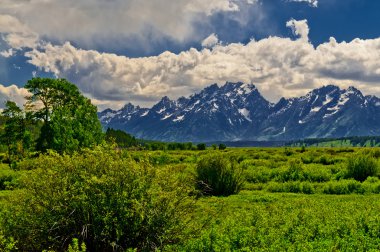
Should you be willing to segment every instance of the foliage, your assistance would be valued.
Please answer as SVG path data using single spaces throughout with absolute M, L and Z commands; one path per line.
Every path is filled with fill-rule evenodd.
M 106 132 L 105 139 L 109 142 L 113 142 L 114 140 L 118 147 L 125 148 L 139 145 L 139 141 L 134 137 L 121 130 L 115 130 L 111 128 L 108 128 Z
M 344 181 L 334 182 L 332 181 L 328 183 L 324 186 L 323 192 L 327 194 L 336 194 L 338 195 L 343 194 L 360 193 L 364 193 L 365 191 L 361 183 L 355 180 L 346 180 Z
M 378 224 L 380 220 L 378 212 L 380 205 L 379 196 L 359 196 L 355 195 L 341 196 L 331 196 L 292 194 L 275 194 L 248 192 L 242 192 L 241 194 L 223 198 L 209 198 L 198 203 L 199 213 L 199 218 L 205 213 L 211 212 L 214 217 L 208 226 L 197 236 L 187 240 L 167 250 L 172 251 L 378 251 L 380 247 L 380 228 Z
M 352 251 L 380 251 L 379 205 L 380 199 L 380 180 L 378 175 L 370 176 L 361 182 L 347 176 L 349 160 L 360 157 L 377 162 L 380 155 L 380 148 L 321 148 L 309 147 L 304 150 L 300 147 L 284 149 L 280 148 L 229 148 L 223 151 L 168 150 L 182 146 L 175 143 L 161 143 L 164 149 L 153 151 L 130 149 L 97 148 L 92 151 L 82 151 L 71 156 L 52 154 L 25 160 L 10 168 L 5 164 L 0 170 L 0 179 L 5 178 L 3 184 L 8 191 L 0 191 L 0 251 L 26 250 L 30 251 L 43 249 L 61 251 L 69 249 L 80 252 L 82 243 L 87 245 L 87 251 L 142 251 L 146 250 L 173 251 Z M 227 197 L 199 197 L 195 199 L 188 195 L 199 196 L 194 186 L 212 195 L 211 186 L 198 179 L 198 169 L 207 175 L 217 174 L 215 181 L 222 181 L 222 169 L 237 172 L 244 181 L 239 192 Z M 224 178 L 223 185 L 230 185 L 229 180 Z
M 6 165 L 0 165 L 0 190 L 4 190 L 12 188 L 12 184 L 15 184 L 15 180 L 19 177 L 18 176 L 17 172 L 12 169 L 11 169 Z
M 34 117 L 43 121 L 41 132 L 36 145 L 37 150 L 45 151 L 50 148 L 60 153 L 67 152 L 72 152 L 81 148 L 90 147 L 99 143 L 102 139 L 102 131 L 100 123 L 97 116 L 97 108 L 91 104 L 91 101 L 83 96 L 75 85 L 63 79 L 37 78 L 33 78 L 26 83 L 25 87 L 32 95 L 28 97 L 27 110 L 33 112 Z
M 5 119 L 4 126 L 4 131 L 1 136 L 1 140 L 7 145 L 8 158 L 10 162 L 17 160 L 23 157 L 26 149 L 30 148 L 31 142 L 31 137 L 30 133 L 27 128 L 27 121 L 25 113 L 17 106 L 15 102 L 7 101 L 5 105 L 5 108 L 2 113 Z
M 318 138 L 306 139 L 288 142 L 287 145 L 292 146 L 308 146 L 331 147 L 373 147 L 380 146 L 380 136 L 351 136 L 353 137 L 333 138 Z
M 227 147 L 225 144 L 221 143 L 219 145 L 219 150 L 225 150 Z
M 192 150 L 193 148 L 193 144 L 190 142 L 186 143 L 168 143 L 167 145 L 167 149 L 170 150 Z
M 200 150 L 206 150 L 206 144 L 202 143 L 198 143 L 200 144 L 197 144 L 197 149 Z
M 86 252 L 86 246 L 84 242 L 83 241 L 80 245 L 78 239 L 74 238 L 72 242 L 73 243 L 69 245 L 67 252 Z
M 124 158 L 117 152 L 99 147 L 92 151 L 86 151 L 82 154 L 66 155 L 58 155 L 53 152 L 32 160 L 24 161 L 23 168 L 32 169 L 20 181 L 20 189 L 14 192 L 13 197 L 7 198 L 1 214 L 1 226 L 5 236 L 14 238 L 20 250 L 25 251 L 40 251 L 44 249 L 62 250 L 68 248 L 70 241 L 78 238 L 79 244 L 86 243 L 88 251 L 111 251 L 115 249 L 124 251 L 128 248 L 136 248 L 140 250 L 153 250 L 175 241 L 180 237 L 187 213 L 191 212 L 188 197 L 189 190 L 184 183 L 165 171 L 157 171 L 149 165 L 147 161 L 142 161 L 138 164 L 128 158 Z
M 377 176 L 379 171 L 379 169 L 378 164 L 376 159 L 368 155 L 358 155 L 360 156 L 355 156 L 348 159 L 347 166 L 348 173 L 347 174 L 348 177 L 353 178 L 359 181 L 363 181 L 367 179 L 367 177 L 372 176 Z
M 159 150 L 196 150 L 196 146 L 193 146 L 192 142 L 182 143 L 171 142 L 169 143 L 154 141 L 141 140 L 142 144 L 146 150 L 150 150 L 154 151 Z
M 218 196 L 227 196 L 233 194 L 238 193 L 242 187 L 244 180 L 243 173 L 241 167 L 235 162 L 225 158 L 223 156 L 214 154 L 205 157 L 199 161 L 196 167 L 196 178 L 198 187 L 204 194 L 208 194 Z
M 4 236 L 4 235 L 0 233 L 0 251 L 6 252 L 10 252 L 17 251 L 17 245 L 13 238 L 8 238 Z

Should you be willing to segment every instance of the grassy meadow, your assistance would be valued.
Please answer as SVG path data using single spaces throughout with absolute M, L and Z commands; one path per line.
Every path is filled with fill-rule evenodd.
M 25 160 L 11 168 L 3 163 L 0 170 L 1 233 L 0 238 L 0 248 L 5 251 L 67 251 L 186 251 L 380 251 L 380 190 L 379 169 L 380 148 L 319 148 L 315 147 L 269 148 L 229 148 L 225 150 L 151 151 L 115 150 L 108 147 L 99 148 L 68 156 L 52 153 Z

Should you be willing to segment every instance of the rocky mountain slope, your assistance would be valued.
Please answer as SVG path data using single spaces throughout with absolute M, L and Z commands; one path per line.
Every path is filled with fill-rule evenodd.
M 287 99 L 283 98 L 276 104 L 271 103 L 262 96 L 254 85 L 250 84 L 228 82 L 220 88 L 216 83 L 187 98 L 182 97 L 174 101 L 165 96 L 150 109 L 135 106 L 129 103 L 117 111 L 109 109 L 99 112 L 99 117 L 104 127 L 110 127 L 123 130 L 140 138 L 165 141 L 183 141 L 202 142 L 250 140 L 256 141 L 277 140 L 292 140 L 306 138 L 311 138 L 380 135 L 380 99 L 374 96 L 364 96 L 360 91 L 353 87 L 342 89 L 332 85 L 316 89 L 301 97 Z

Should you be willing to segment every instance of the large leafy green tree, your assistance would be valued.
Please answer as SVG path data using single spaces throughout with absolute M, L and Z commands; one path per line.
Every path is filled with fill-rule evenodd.
M 25 87 L 31 94 L 28 98 L 27 109 L 33 112 L 35 117 L 43 121 L 41 132 L 36 145 L 37 150 L 44 151 L 47 149 L 54 149 L 61 153 L 74 151 L 80 148 L 93 146 L 101 141 L 103 136 L 101 125 L 98 119 L 96 106 L 92 105 L 90 100 L 82 95 L 76 85 L 73 84 L 64 79 L 38 78 L 34 78 L 29 80 Z
M 6 101 L 5 108 L 2 113 L 5 119 L 4 129 L 3 133 L 1 137 L 2 142 L 7 146 L 8 154 L 8 160 L 12 161 L 24 155 L 24 151 L 30 147 L 31 139 L 30 133 L 27 129 L 27 120 L 25 114 L 22 109 L 18 107 L 16 103 L 12 101 Z

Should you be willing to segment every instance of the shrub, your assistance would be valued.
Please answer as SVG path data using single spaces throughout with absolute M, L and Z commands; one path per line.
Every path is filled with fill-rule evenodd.
M 380 193 L 380 181 L 378 177 L 368 177 L 362 184 L 365 189 L 365 192 L 370 193 Z
M 197 144 L 197 149 L 200 150 L 206 150 L 206 144 L 202 143 L 198 143 L 200 144 Z
M 12 184 L 14 184 L 17 177 L 17 173 L 6 165 L 1 165 L 0 170 L 0 190 L 12 189 L 9 187 L 12 187 Z
M 303 181 L 304 179 L 304 172 L 303 167 L 300 161 L 295 159 L 293 159 L 289 161 L 289 167 L 278 174 L 276 180 L 285 182 L 286 181 Z
M 23 167 L 29 166 L 33 167 L 38 166 L 37 170 L 29 170 L 27 175 L 21 177 L 19 183 L 22 190 L 17 190 L 7 200 L 2 208 L 0 222 L 2 231 L 5 237 L 14 237 L 19 251 L 40 251 L 44 250 L 63 251 L 69 247 L 71 241 L 78 238 L 78 244 L 86 243 L 88 251 L 125 251 L 131 247 L 143 251 L 159 249 L 166 244 L 178 241 L 184 227 L 184 222 L 192 202 L 188 201 L 190 189 L 186 184 L 181 182 L 168 171 L 154 169 L 145 159 L 137 163 L 130 159 L 121 157 L 120 153 L 99 147 L 95 150 L 69 156 L 65 155 L 61 156 L 53 153 L 28 161 Z
M 305 164 L 310 164 L 314 162 L 314 158 L 313 155 L 305 155 L 307 156 L 302 156 L 301 159 L 304 165 Z
M 224 150 L 228 147 L 224 144 L 223 143 L 219 144 L 219 150 Z
M 320 157 L 318 161 L 321 164 L 326 165 L 330 165 L 335 163 L 335 160 L 324 155 Z
M 198 189 L 200 189 L 204 194 L 208 194 L 216 196 L 226 196 L 238 193 L 243 185 L 244 181 L 243 173 L 241 167 L 235 162 L 225 158 L 220 155 L 210 155 L 205 157 L 199 161 L 196 167 L 196 176 Z
M 363 193 L 365 192 L 363 187 L 361 183 L 357 181 L 353 180 L 342 180 L 340 181 L 331 181 L 325 184 L 324 189 L 323 187 L 323 192 L 327 194 L 335 194 L 339 195 L 344 194 L 359 193 Z
M 347 176 L 350 178 L 354 178 L 354 179 L 362 182 L 366 180 L 368 176 L 377 176 L 378 174 L 378 164 L 376 159 L 368 155 L 358 155 L 360 156 L 355 156 L 348 159 L 347 168 Z
M 270 171 L 267 167 L 259 166 L 257 167 L 255 167 L 244 169 L 244 174 L 247 181 L 251 183 L 267 183 L 271 178 L 271 169 Z M 242 163 L 243 167 L 245 166 L 245 163 Z
M 309 194 L 313 194 L 315 193 L 315 189 L 313 185 L 309 182 L 290 181 L 290 182 L 281 183 L 275 182 L 269 182 L 267 185 L 266 190 L 270 192 L 283 192 L 298 193 Z
M 284 153 L 286 156 L 290 156 L 293 155 L 293 151 L 290 149 L 286 147 L 285 146 Z

